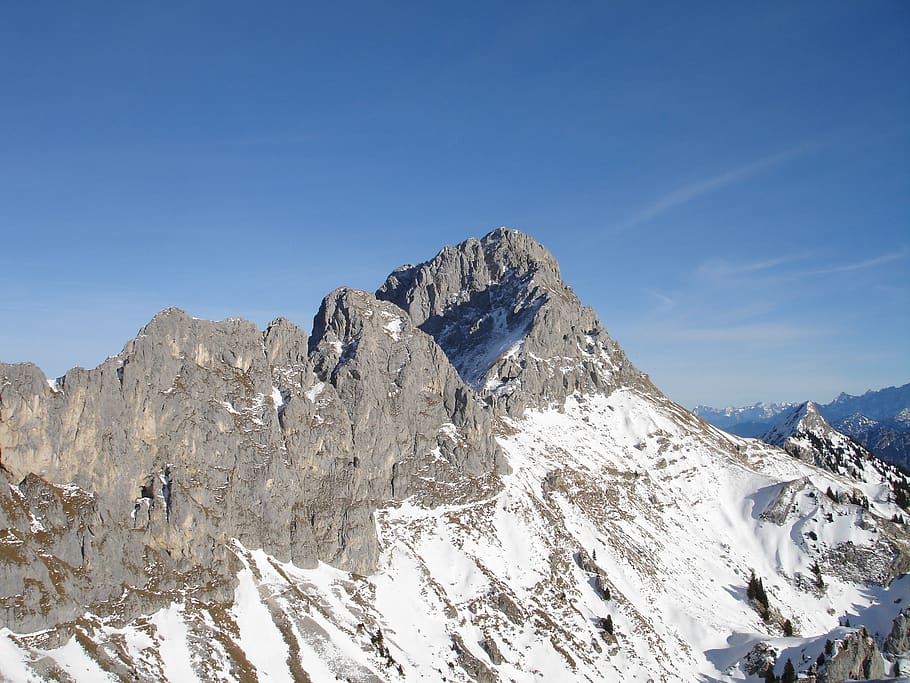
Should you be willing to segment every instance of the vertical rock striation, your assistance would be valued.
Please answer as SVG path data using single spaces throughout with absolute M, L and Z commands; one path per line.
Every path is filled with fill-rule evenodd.
M 582 306 L 574 292 L 562 281 L 557 261 L 542 245 L 519 231 L 500 228 L 479 239 L 470 239 L 454 247 L 446 247 L 430 261 L 417 265 L 402 266 L 391 274 L 376 295 L 394 303 L 406 312 L 416 326 L 435 338 L 463 379 L 491 402 L 512 416 L 519 416 L 525 408 L 560 404 L 574 391 L 608 393 L 618 386 L 650 385 L 646 377 L 633 366 L 618 345 L 609 336 L 592 309 Z
M 229 591 L 236 568 L 227 544 L 231 538 L 307 567 L 319 559 L 362 574 L 374 570 L 379 550 L 372 513 L 376 507 L 415 494 L 423 481 L 467 482 L 494 474 L 505 465 L 492 433 L 489 411 L 459 376 L 432 338 L 413 327 L 397 308 L 366 293 L 342 288 L 325 299 L 316 320 L 313 338 L 286 320 L 277 319 L 262 334 L 250 322 L 234 319 L 217 322 L 197 320 L 174 308 L 159 313 L 122 351 L 93 370 L 74 369 L 52 387 L 35 365 L 0 365 L 0 432 L 4 485 L 0 521 L 9 531 L 0 541 L 0 551 L 11 560 L 0 576 L 6 624 L 26 630 L 76 616 L 84 605 L 123 600 L 124 593 L 174 591 L 188 586 L 222 595 Z M 45 542 L 29 529 L 38 525 L 49 535 Z

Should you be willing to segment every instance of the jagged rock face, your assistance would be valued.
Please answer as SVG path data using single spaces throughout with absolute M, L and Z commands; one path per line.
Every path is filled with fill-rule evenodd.
M 270 395 L 271 384 L 260 334 L 252 324 L 234 319 L 217 323 L 193 320 L 172 308 L 155 317 L 121 353 L 93 370 L 74 369 L 55 388 L 48 387 L 37 367 L 26 365 L 0 367 L 0 442 L 4 446 L 3 463 L 11 483 L 32 481 L 30 473 L 50 482 L 71 482 L 93 498 L 91 510 L 80 517 L 84 561 L 77 566 L 62 558 L 61 573 L 76 575 L 79 567 L 87 579 L 63 595 L 70 608 L 119 597 L 125 585 L 144 586 L 155 580 L 162 591 L 177 586 L 186 575 L 204 567 L 199 583 L 214 585 L 232 570 L 222 545 L 230 537 L 262 540 L 282 555 L 307 557 L 303 548 L 292 548 L 286 533 L 278 532 L 276 522 L 285 521 L 293 487 L 271 492 L 274 482 L 291 476 L 280 452 L 281 435 Z M 10 605 L 9 624 L 41 618 L 42 607 L 33 604 Z M 69 525 L 38 520 L 67 535 Z M 44 583 L 42 591 L 54 596 L 58 582 Z M 25 487 L 22 491 L 33 505 L 34 498 Z
M 430 261 L 416 266 L 404 266 L 391 274 L 376 296 L 392 302 L 407 312 L 414 324 L 435 338 L 465 381 L 513 416 L 521 415 L 525 407 L 542 407 L 561 402 L 573 392 L 608 392 L 616 387 L 649 384 L 604 329 L 594 312 L 581 304 L 572 290 L 562 282 L 557 262 L 545 248 L 525 234 L 500 227 L 480 240 L 470 239 L 454 247 L 446 247 Z
M 45 498 L 59 500 L 56 509 L 67 510 L 63 493 L 46 482 L 72 482 L 91 503 L 70 520 L 59 513 L 40 520 L 58 540 L 40 550 L 57 564 L 59 576 L 41 569 L 17 543 L 28 535 L 29 518 L 12 495 L 4 500 L 3 511 L 8 528 L 20 530 L 22 538 L 8 538 L 19 568 L 2 574 L 2 595 L 20 597 L 5 602 L 7 624 L 28 629 L 77 614 L 82 605 L 118 599 L 125 585 L 168 590 L 186 584 L 187 575 L 199 573 L 196 585 L 228 591 L 237 564 L 224 549 L 230 538 L 306 567 L 320 559 L 363 574 L 373 569 L 379 554 L 372 512 L 377 505 L 408 495 L 419 476 L 450 483 L 490 475 L 502 463 L 487 410 L 463 382 L 432 339 L 410 325 L 397 308 L 361 292 L 342 290 L 325 299 L 312 340 L 286 320 L 275 320 L 263 335 L 250 323 L 235 319 L 218 322 L 195 320 L 175 308 L 163 311 L 115 356 L 93 370 L 73 369 L 56 387 L 49 386 L 37 366 L 0 365 L 0 444 L 5 476 L 32 508 Z M 64 582 L 61 601 L 49 600 Z M 78 564 L 72 549 L 81 548 Z
M 415 476 L 445 482 L 465 476 L 480 476 L 504 464 L 493 434 L 490 413 L 458 375 L 435 340 L 414 327 L 396 307 L 365 292 L 342 288 L 327 297 L 315 320 L 312 362 L 319 381 L 332 385 L 349 415 L 355 452 L 372 459 L 359 464 L 363 474 L 354 479 L 366 496 L 375 500 L 406 497 L 416 491 L 410 480 Z
M 222 680 L 742 680 L 744 669 L 767 661 L 740 662 L 756 641 L 779 635 L 779 626 L 763 622 L 745 598 L 750 569 L 763 575 L 775 616 L 791 618 L 801 634 L 826 634 L 836 615 L 878 598 L 890 609 L 910 591 L 906 578 L 908 535 L 884 481 L 847 481 L 759 442 L 732 439 L 662 396 L 630 363 L 561 279 L 554 260 L 539 244 L 515 231 L 500 230 L 444 251 L 428 264 L 398 270 L 376 296 L 342 287 L 323 300 L 311 337 L 287 320 L 275 319 L 262 334 L 246 321 L 199 322 L 172 308 L 161 313 L 119 354 L 91 371 L 76 369 L 51 387 L 35 366 L 0 366 L 0 624 L 0 677 L 64 679 L 77 654 L 89 677 L 149 681 Z M 876 593 L 864 590 L 870 580 L 892 584 Z M 868 505 L 841 493 L 846 481 Z
M 853 679 L 863 680 L 884 678 L 885 673 L 885 663 L 875 642 L 863 628 L 850 634 L 839 643 L 837 652 L 818 673 L 817 683 L 839 683 L 844 680 Z
M 279 317 L 272 321 L 266 329 L 264 336 L 264 343 L 268 365 L 273 368 L 294 368 L 306 364 L 308 357 L 308 338 L 306 332 L 287 319 Z
M 883 647 L 883 651 L 893 655 L 901 655 L 906 657 L 910 652 L 910 608 L 904 608 L 893 621 L 891 630 L 884 642 Z

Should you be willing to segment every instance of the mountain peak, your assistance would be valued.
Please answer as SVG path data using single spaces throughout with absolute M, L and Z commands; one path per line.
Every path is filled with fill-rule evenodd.
M 435 339 L 465 381 L 492 402 L 503 404 L 508 412 L 518 416 L 526 406 L 558 404 L 577 389 L 608 392 L 617 386 L 643 382 L 643 377 L 629 362 L 622 350 L 607 334 L 594 312 L 581 304 L 574 292 L 563 282 L 557 261 L 543 245 L 520 231 L 500 227 L 480 239 L 472 238 L 454 246 L 446 246 L 431 261 L 396 269 L 375 294 L 405 310 L 414 325 Z
M 778 420 L 761 438 L 764 442 L 780 447 L 794 457 L 831 471 L 860 481 L 885 480 L 886 472 L 893 468 L 864 447 L 830 425 L 821 414 L 813 401 L 807 401 L 782 414 Z M 894 477 L 893 473 L 886 475 Z
M 815 404 L 811 401 L 806 401 L 780 414 L 779 418 L 761 438 L 764 442 L 778 446 L 783 446 L 787 440 L 794 436 L 810 432 L 821 434 L 835 431 L 820 414 Z
M 827 639 L 844 639 L 836 614 L 881 634 L 907 594 L 908 535 L 903 516 L 910 484 L 831 434 L 813 430 L 815 404 L 792 406 L 787 452 L 749 440 L 731 439 L 662 397 L 632 365 L 593 314 L 561 280 L 555 258 L 528 235 L 504 228 L 441 251 L 431 262 L 396 270 L 377 295 L 343 286 L 325 297 L 311 335 L 280 317 L 263 331 L 240 319 L 198 320 L 177 309 L 162 310 L 124 350 L 92 370 L 76 370 L 54 389 L 35 365 L 0 365 L 0 611 L 0 680 L 119 677 L 140 680 L 506 680 L 746 680 L 799 650 L 800 673 L 815 662 Z M 749 567 L 770 604 L 748 599 Z M 801 631 L 798 639 L 778 638 L 784 618 Z
M 551 271 L 556 277 L 560 278 L 558 263 L 553 255 L 539 242 L 529 235 L 518 230 L 500 227 L 481 238 L 480 243 L 483 247 L 485 252 L 489 253 L 502 263 L 511 263 L 519 269 L 530 269 L 536 267 Z
M 811 400 L 805 402 L 800 406 L 804 415 L 820 415 L 817 405 Z

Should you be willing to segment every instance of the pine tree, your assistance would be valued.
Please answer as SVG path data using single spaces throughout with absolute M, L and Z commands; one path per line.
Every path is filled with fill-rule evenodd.
M 614 628 L 612 619 L 611 615 L 607 615 L 607 616 L 604 622 L 604 630 L 612 635 L 614 632 Z
M 822 589 L 826 586 L 821 575 L 821 570 L 817 560 L 817 558 L 812 565 L 811 570 L 815 576 L 815 584 L 817 588 Z
M 824 651 L 823 653 L 820 653 L 816 661 L 817 666 L 820 667 L 823 665 L 826 660 Z
M 833 654 L 833 647 L 834 647 L 833 643 L 830 639 L 826 639 L 825 648 L 825 654 L 829 656 Z
M 768 598 L 763 585 L 762 579 L 755 576 L 752 570 L 747 588 L 747 596 L 750 601 L 756 602 L 759 606 L 759 611 L 763 618 L 767 617 L 769 606 Z
M 762 605 L 764 609 L 764 613 L 767 613 L 769 607 L 769 603 L 767 595 L 763 585 L 762 579 L 760 577 L 757 582 L 756 593 L 756 600 Z
M 783 635 L 786 637 L 793 637 L 793 629 L 791 621 L 788 618 L 783 625 Z
M 783 673 L 780 680 L 781 683 L 796 683 L 797 679 L 795 669 L 790 659 L 788 659 L 785 665 Z
M 764 683 L 778 683 L 778 677 L 774 674 L 774 670 L 773 666 L 769 666 L 765 672 L 764 677 Z

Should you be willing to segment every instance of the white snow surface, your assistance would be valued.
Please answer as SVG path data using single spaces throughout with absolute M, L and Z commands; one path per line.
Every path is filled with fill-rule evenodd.
M 398 341 L 401 339 L 401 335 L 406 328 L 406 324 L 403 318 L 383 310 L 381 314 L 383 318 L 387 320 L 384 326 L 385 331 L 394 341 Z
M 321 394 L 324 390 L 325 386 L 325 382 L 318 382 L 315 384 L 305 392 L 305 396 L 310 402 L 315 403 L 317 399 Z
M 288 669 L 287 662 L 289 658 L 288 646 L 265 605 L 249 564 L 240 554 L 245 566 L 240 572 L 238 584 L 235 592 L 233 612 L 239 631 L 237 642 L 255 668 L 260 681 L 293 681 L 292 677 Z
M 284 399 L 278 387 L 274 386 L 273 385 L 271 394 L 272 400 L 275 407 L 276 411 L 280 411 L 280 410 L 284 405 Z

